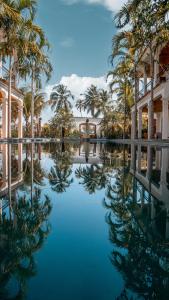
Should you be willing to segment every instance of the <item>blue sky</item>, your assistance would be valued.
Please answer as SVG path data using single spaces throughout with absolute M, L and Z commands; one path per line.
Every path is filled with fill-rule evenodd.
M 50 92 L 54 84 L 61 82 L 72 88 L 76 96 L 81 93 L 80 87 L 83 82 L 83 90 L 92 83 L 98 83 L 98 87 L 105 87 L 105 81 L 104 77 L 110 68 L 108 61 L 111 50 L 111 43 L 112 37 L 115 32 L 115 28 L 113 22 L 113 15 L 115 10 L 116 12 L 124 0 L 38 0 L 38 18 L 37 22 L 44 28 L 52 48 L 50 54 L 54 70 L 50 84 L 46 87 L 46 91 Z M 73 87 L 75 80 L 76 82 L 76 87 Z

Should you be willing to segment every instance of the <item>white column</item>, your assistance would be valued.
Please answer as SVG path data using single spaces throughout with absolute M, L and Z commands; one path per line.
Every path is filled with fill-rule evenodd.
M 156 129 L 157 133 L 161 133 L 161 112 L 157 113 L 156 114 L 156 118 L 157 116 L 156 123 Z
M 131 127 L 131 139 L 134 139 L 135 137 L 135 111 L 132 111 L 131 114 L 131 122 L 132 120 Z
M 140 174 L 141 172 L 141 145 L 138 145 L 137 158 L 137 169 Z
M 23 115 L 23 106 L 21 105 L 19 105 L 18 112 L 18 138 L 22 138 L 23 136 L 23 127 L 22 123 Z
M 144 79 L 144 94 L 148 93 L 147 92 L 147 75 L 146 68 L 146 64 L 144 64 L 144 75 L 143 73 Z
M 165 97 L 162 101 L 162 139 L 168 139 L 169 137 L 169 127 L 168 129 L 169 121 L 169 106 L 168 97 L 166 100 Z
M 147 147 L 147 174 L 146 175 L 149 180 L 150 180 L 152 172 L 152 149 L 150 145 Z
M 138 113 L 138 138 L 141 139 L 142 137 L 142 108 L 139 108 Z
M 8 132 L 7 134 L 8 126 L 8 104 L 7 99 L 4 98 L 2 104 L 2 138 L 7 138 Z
M 151 104 L 149 101 L 148 106 L 148 139 L 151 139 L 151 120 L 150 122 L 151 118 Z

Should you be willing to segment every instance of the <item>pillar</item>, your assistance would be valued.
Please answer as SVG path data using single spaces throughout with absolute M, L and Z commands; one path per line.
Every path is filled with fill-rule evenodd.
M 2 104 L 2 138 L 7 138 L 8 134 L 8 131 L 7 133 L 8 129 L 8 100 L 5 98 L 4 97 Z
M 142 108 L 139 108 L 138 113 L 138 138 L 141 139 L 142 137 Z
M 157 116 L 156 123 L 156 129 L 157 133 L 161 133 L 161 112 L 157 113 L 156 114 L 156 118 Z
M 138 145 L 137 158 L 137 169 L 140 174 L 141 172 L 141 152 L 142 148 L 141 150 L 141 145 Z
M 151 139 L 151 129 L 152 131 L 151 124 L 152 112 L 151 101 L 149 101 L 148 106 L 148 139 Z M 153 120 L 152 121 L 153 123 Z
M 132 122 L 131 127 L 131 139 L 135 139 L 135 130 L 136 132 L 135 123 L 135 111 L 132 111 L 131 114 L 131 118 Z
M 146 64 L 144 64 L 144 75 L 143 73 L 144 79 L 144 94 L 148 93 L 147 92 L 147 75 L 146 68 Z
M 3 173 L 3 177 L 4 185 L 6 186 L 8 175 L 8 151 L 7 144 L 3 144 L 2 147 L 2 163 Z
M 152 162 L 153 164 L 152 157 L 152 149 L 150 145 L 147 147 L 147 174 L 146 175 L 149 181 L 150 181 L 152 173 Z
M 23 127 L 22 123 L 23 115 L 23 106 L 21 105 L 19 105 L 18 112 L 18 138 L 22 138 L 23 136 Z
M 162 101 L 162 139 L 168 139 L 169 135 L 169 127 L 168 129 L 169 123 L 169 107 L 168 98 L 166 99 L 165 97 Z

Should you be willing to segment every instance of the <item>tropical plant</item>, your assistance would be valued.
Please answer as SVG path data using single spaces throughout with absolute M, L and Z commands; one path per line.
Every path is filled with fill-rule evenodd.
M 93 117 L 97 117 L 100 113 L 97 108 L 98 107 L 99 99 L 99 92 L 96 86 L 92 85 L 91 85 L 84 94 L 84 102 L 83 100 L 84 110 L 88 111 L 86 112 L 91 114 Z
M 81 118 L 82 116 L 82 110 L 84 110 L 84 100 L 80 99 L 79 98 L 76 102 L 76 107 L 79 111 L 81 114 Z
M 68 88 L 62 84 L 59 84 L 53 88 L 53 91 L 50 96 L 50 100 L 51 108 L 54 109 L 55 109 L 55 113 L 57 113 L 61 110 L 63 110 L 66 112 L 64 113 L 69 112 L 72 107 L 72 105 L 70 101 L 71 99 L 75 99 L 74 98 L 70 90 L 66 89 Z

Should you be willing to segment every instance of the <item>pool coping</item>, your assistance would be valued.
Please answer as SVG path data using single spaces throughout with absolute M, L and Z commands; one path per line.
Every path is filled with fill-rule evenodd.
M 169 146 L 169 140 L 149 140 L 137 139 L 133 140 L 129 139 L 103 139 L 105 138 L 99 139 L 92 139 L 72 138 L 63 138 L 65 139 L 57 138 L 15 138 L 11 138 L 9 139 L 0 139 L 0 144 L 9 143 L 48 143 L 53 142 L 57 143 L 64 142 L 87 142 L 98 143 L 96 142 L 103 143 L 123 144 L 130 144 L 128 145 L 135 144 L 147 145 L 162 146 Z

